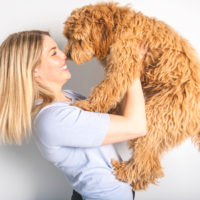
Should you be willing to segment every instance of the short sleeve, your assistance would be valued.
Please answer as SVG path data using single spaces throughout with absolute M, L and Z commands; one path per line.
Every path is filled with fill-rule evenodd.
M 42 143 L 49 145 L 58 146 L 83 147 L 95 147 L 101 145 L 106 134 L 108 128 L 110 117 L 109 119 L 109 114 L 103 113 L 98 113 L 85 111 L 77 107 L 68 105 L 61 103 L 61 104 L 48 107 L 39 113 L 34 120 L 34 132 Z
M 83 100 L 87 98 L 83 95 L 73 90 L 66 89 L 68 90 L 63 90 L 64 93 L 68 95 L 67 96 L 71 97 L 72 96 L 77 100 Z

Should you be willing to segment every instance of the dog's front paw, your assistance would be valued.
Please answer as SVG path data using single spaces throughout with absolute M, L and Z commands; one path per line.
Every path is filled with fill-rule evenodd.
M 90 103 L 86 100 L 79 100 L 81 101 L 77 101 L 72 105 L 75 106 L 76 106 L 84 110 L 89 111 L 93 111 Z

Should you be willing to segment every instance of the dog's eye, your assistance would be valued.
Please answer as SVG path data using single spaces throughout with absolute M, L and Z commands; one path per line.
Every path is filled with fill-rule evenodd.
M 79 44 L 80 46 L 82 42 L 82 40 L 78 40 Z

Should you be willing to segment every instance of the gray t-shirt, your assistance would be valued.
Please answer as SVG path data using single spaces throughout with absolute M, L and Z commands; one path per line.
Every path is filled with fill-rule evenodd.
M 85 111 L 72 105 L 77 100 L 85 99 L 82 95 L 70 90 L 64 90 L 65 95 L 73 101 L 69 102 L 61 102 L 57 101 L 42 108 L 33 120 L 33 134 L 37 145 L 43 157 L 54 164 L 58 168 L 63 171 L 67 179 L 74 189 L 82 195 L 84 200 L 91 200 L 95 199 L 102 200 L 126 200 L 133 199 L 132 194 L 132 190 L 129 184 L 120 181 L 115 178 L 111 164 L 111 158 L 119 159 L 117 154 L 113 145 L 109 145 L 99 146 L 101 145 L 107 131 L 110 118 L 108 114 L 104 113 L 97 113 Z M 40 99 L 35 103 L 40 103 Z

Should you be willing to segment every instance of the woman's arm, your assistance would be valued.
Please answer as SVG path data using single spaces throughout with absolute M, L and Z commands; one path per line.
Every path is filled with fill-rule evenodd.
M 144 107 L 144 99 L 142 91 L 141 84 L 139 79 L 134 81 L 133 86 L 128 89 L 122 110 L 122 115 L 111 115 L 103 113 L 93 112 L 86 111 L 74 106 L 70 106 L 64 103 L 62 104 L 55 103 L 49 105 L 44 109 L 41 110 L 34 119 L 33 126 L 34 132 L 41 144 L 45 144 L 45 146 L 55 146 L 88 147 L 95 147 L 99 146 L 103 144 L 108 144 L 131 139 L 144 135 L 146 131 L 146 123 Z
M 140 80 L 138 77 L 134 82 L 132 86 L 128 89 L 126 96 L 123 103 L 122 110 L 122 116 L 118 115 L 114 115 L 110 114 L 110 121 L 107 133 L 102 143 L 102 145 L 114 143 L 132 139 L 143 136 L 146 134 L 146 123 L 145 106 L 145 102 L 143 93 Z M 147 49 L 146 48 L 138 48 L 139 60 L 139 62 L 142 62 L 142 60 Z
M 102 145 L 114 143 L 132 139 L 143 136 L 146 134 L 146 124 L 145 105 L 144 98 L 140 80 L 136 79 L 133 84 L 128 90 L 126 96 L 125 103 L 122 116 L 118 115 L 114 115 L 110 114 L 110 121 L 109 125 L 108 130 L 104 139 Z

